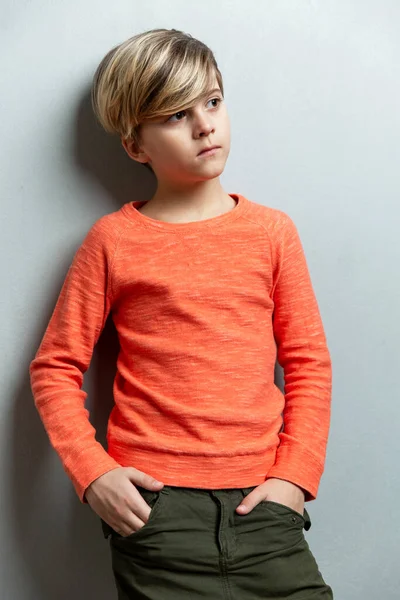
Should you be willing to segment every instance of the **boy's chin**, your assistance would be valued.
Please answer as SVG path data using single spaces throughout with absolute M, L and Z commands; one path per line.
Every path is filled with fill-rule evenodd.
M 224 163 L 220 162 L 219 164 L 209 165 L 204 166 L 195 170 L 195 173 L 203 176 L 207 178 L 213 178 L 217 177 L 223 173 L 225 166 L 225 161 Z

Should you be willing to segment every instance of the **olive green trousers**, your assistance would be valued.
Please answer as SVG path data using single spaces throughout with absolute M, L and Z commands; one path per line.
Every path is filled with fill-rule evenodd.
M 151 509 L 148 521 L 140 529 L 128 536 L 121 536 L 101 519 L 104 538 L 110 538 L 112 568 L 119 600 L 262 600 L 324 600 L 333 599 L 332 589 L 324 580 L 304 535 L 312 524 L 306 508 L 303 515 L 287 506 L 270 500 L 260 502 L 250 513 L 241 516 L 235 510 L 243 498 L 256 487 L 211 490 L 164 485 L 161 491 L 152 491 L 136 486 Z

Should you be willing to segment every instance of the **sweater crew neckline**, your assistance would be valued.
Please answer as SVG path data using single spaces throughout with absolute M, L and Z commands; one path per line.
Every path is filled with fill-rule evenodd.
M 152 227 L 162 231 L 166 231 L 178 233 L 190 230 L 209 229 L 216 229 L 235 220 L 245 212 L 249 206 L 249 201 L 243 195 L 236 193 L 227 194 L 236 201 L 236 206 L 232 209 L 226 212 L 216 216 L 196 221 L 186 222 L 169 222 L 158 220 L 143 214 L 138 209 L 148 201 L 140 201 L 140 200 L 128 202 L 121 207 L 121 210 L 131 219 L 147 227 Z

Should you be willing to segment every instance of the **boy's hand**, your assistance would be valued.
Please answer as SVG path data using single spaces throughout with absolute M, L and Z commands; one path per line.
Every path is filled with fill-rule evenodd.
M 143 488 L 154 491 L 160 491 L 164 484 L 156 480 L 152 477 L 132 467 L 119 467 L 104 474 L 91 483 L 86 489 L 85 494 L 87 501 L 96 514 L 112 527 L 117 532 L 124 537 L 133 533 L 142 527 L 147 522 L 151 509 L 134 485 L 136 483 Z M 157 485 L 152 484 L 157 481 Z
M 258 486 L 247 495 L 236 509 L 239 514 L 246 514 L 252 510 L 258 503 L 264 500 L 269 500 L 281 503 L 295 510 L 301 514 L 304 512 L 305 496 L 305 492 L 298 486 L 290 482 L 276 478 L 270 478 Z M 240 508 L 244 506 L 244 511 Z

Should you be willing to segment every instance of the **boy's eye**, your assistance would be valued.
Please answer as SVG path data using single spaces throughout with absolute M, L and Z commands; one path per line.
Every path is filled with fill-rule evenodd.
M 173 120 L 176 116 L 182 115 L 186 113 L 186 110 L 183 110 L 176 113 L 167 119 L 167 122 L 169 122 Z M 211 102 L 217 101 L 217 104 L 215 105 L 214 106 L 215 109 L 222 100 L 218 97 L 208 100 Z M 179 118 L 177 120 L 179 121 L 183 119 Z
M 173 120 L 174 117 L 184 114 L 186 111 L 182 110 L 184 111 L 180 111 L 176 113 L 167 119 L 167 121 L 169 121 Z M 182 119 L 178 118 L 178 121 Z

